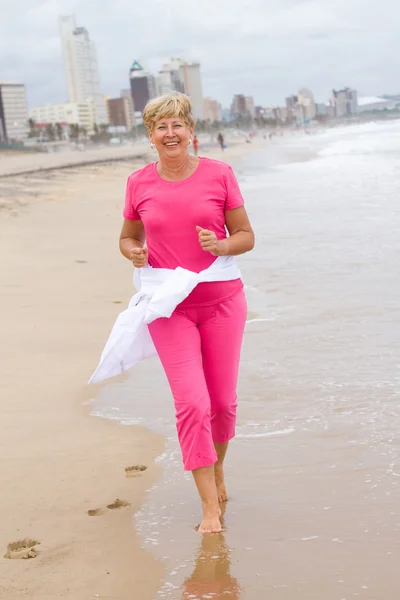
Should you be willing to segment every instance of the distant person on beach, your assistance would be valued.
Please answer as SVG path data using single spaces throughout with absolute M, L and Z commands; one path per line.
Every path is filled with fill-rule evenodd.
M 220 132 L 217 137 L 218 142 L 222 150 L 226 149 L 225 148 L 225 142 L 223 134 Z
M 221 532 L 219 503 L 227 501 L 223 465 L 229 442 L 235 435 L 237 397 L 236 392 L 241 346 L 247 314 L 247 306 L 241 278 L 233 256 L 249 252 L 254 247 L 254 235 L 237 181 L 231 167 L 225 163 L 207 158 L 199 158 L 189 154 L 189 144 L 193 139 L 195 122 L 190 101 L 187 95 L 176 92 L 151 100 L 144 109 L 143 118 L 153 149 L 157 149 L 159 160 L 133 173 L 128 179 L 120 246 L 121 251 L 143 275 L 147 266 L 162 270 L 180 267 L 196 273 L 218 273 L 218 279 L 198 284 L 167 318 L 157 318 L 148 324 L 148 329 L 166 374 L 174 398 L 177 431 L 182 454 L 184 469 L 192 472 L 202 502 L 203 514 L 199 529 L 201 533 Z
M 193 147 L 195 156 L 199 155 L 198 154 L 198 148 L 199 144 L 198 139 L 196 135 L 194 135 L 193 140 Z

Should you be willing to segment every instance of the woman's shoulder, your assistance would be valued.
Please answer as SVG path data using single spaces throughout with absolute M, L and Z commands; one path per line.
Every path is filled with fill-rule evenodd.
M 203 162 L 204 166 L 210 173 L 223 176 L 231 172 L 232 172 L 232 167 L 228 163 L 218 160 L 205 157 L 200 158 Z
M 148 182 L 150 179 L 154 178 L 154 167 L 155 163 L 149 163 L 143 167 L 133 172 L 129 175 L 128 180 L 131 184 L 138 183 L 144 181 Z

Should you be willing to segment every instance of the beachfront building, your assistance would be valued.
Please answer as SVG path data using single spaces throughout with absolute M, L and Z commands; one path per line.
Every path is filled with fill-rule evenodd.
M 244 117 L 248 116 L 247 112 L 246 97 L 242 94 L 236 94 L 233 98 L 231 106 L 231 114 L 232 118 L 236 119 L 240 117 Z
M 180 68 L 183 62 L 180 58 L 172 58 L 170 62 L 163 65 L 157 77 L 157 95 L 163 95 L 174 91 L 185 92 L 184 84 L 181 77 Z
M 74 103 L 70 102 L 65 103 L 49 104 L 37 107 L 34 107 L 29 110 L 29 118 L 38 124 L 52 124 L 61 123 L 71 125 L 79 125 L 79 127 L 84 128 L 89 135 L 93 135 L 97 119 L 96 106 L 93 101 L 85 104 Z
M 358 111 L 358 95 L 356 90 L 348 88 L 343 89 L 338 91 L 332 90 L 331 105 L 333 109 L 333 113 L 334 117 L 339 118 L 349 116 L 353 116 L 357 115 Z
M 233 98 L 230 111 L 232 119 L 238 119 L 243 118 L 250 119 L 254 119 L 256 116 L 255 102 L 252 96 L 246 96 L 242 94 L 236 94 Z
M 155 78 L 151 73 L 147 72 L 139 61 L 134 60 L 130 69 L 130 83 L 131 95 L 136 112 L 142 113 L 148 101 L 156 96 L 156 82 Z
M 316 106 L 313 94 L 310 90 L 306 88 L 302 88 L 299 92 L 297 96 L 297 100 L 298 104 L 302 107 L 302 111 L 303 121 L 308 122 L 314 119 L 316 115 Z
M 106 109 L 103 97 L 100 90 L 100 79 L 95 44 L 90 39 L 88 31 L 83 27 L 77 27 L 74 15 L 60 16 L 59 23 L 66 74 L 68 95 L 69 102 L 78 105 L 85 105 L 91 102 L 95 105 L 96 123 L 101 124 L 106 123 Z
M 298 124 L 303 123 L 308 123 L 314 119 L 317 113 L 315 100 L 313 94 L 308 88 L 302 88 L 297 95 L 292 95 L 286 98 L 287 120 L 295 120 Z
M 14 141 L 20 141 L 28 136 L 29 127 L 28 122 L 29 118 L 26 97 L 26 93 L 25 86 L 22 84 L 3 82 L 0 81 L 0 141 L 6 142 L 10 143 Z
M 201 70 L 200 63 L 194 62 L 190 63 L 181 59 L 173 59 L 179 63 L 179 68 L 180 78 L 183 84 L 184 90 L 191 100 L 193 114 L 195 118 L 200 120 L 204 119 L 204 100 L 202 88 Z
M 127 94 L 122 92 L 120 98 L 111 98 L 107 100 L 108 122 L 111 125 L 115 127 L 122 127 L 126 129 L 126 131 L 131 131 L 135 125 L 134 105 L 130 93 Z
M 246 109 L 249 116 L 254 119 L 255 117 L 255 105 L 254 98 L 251 96 L 246 96 Z
M 204 120 L 212 122 L 218 122 L 222 121 L 222 109 L 220 104 L 215 100 L 211 98 L 204 98 Z

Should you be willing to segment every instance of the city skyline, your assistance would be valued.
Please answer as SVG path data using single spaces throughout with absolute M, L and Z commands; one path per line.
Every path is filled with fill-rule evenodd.
M 11 5 L 3 15 L 0 25 L 0 79 L 27 84 L 29 106 L 68 100 L 57 21 L 61 13 L 75 12 L 78 22 L 86 27 L 97 49 L 102 92 L 111 97 L 116 96 L 125 84 L 129 66 L 135 57 L 145 57 L 150 71 L 156 73 L 171 56 L 179 56 L 191 62 L 201 61 L 204 96 L 218 99 L 224 106 L 229 106 L 233 96 L 241 92 L 254 97 L 257 104 L 279 106 L 292 91 L 305 86 L 313 90 L 317 102 L 328 102 L 331 88 L 355 87 L 363 96 L 399 92 L 392 74 L 395 70 L 396 32 L 399 26 L 400 12 L 393 0 L 383 0 L 378 7 L 370 0 L 364 1 L 360 12 L 357 0 L 350 7 L 342 0 L 337 0 L 334 6 L 322 6 L 312 1 L 283 0 L 279 9 L 269 0 L 250 0 L 245 8 L 234 1 L 221 0 L 218 6 L 207 0 L 200 5 L 191 1 L 170 0 L 167 11 L 160 0 L 151 0 L 135 8 L 125 0 L 110 5 L 102 0 L 82 0 L 79 4 L 68 0 L 49 1 L 21 0 L 18 7 Z M 388 22 L 384 7 L 393 9 Z M 382 34 L 382 44 L 376 43 Z

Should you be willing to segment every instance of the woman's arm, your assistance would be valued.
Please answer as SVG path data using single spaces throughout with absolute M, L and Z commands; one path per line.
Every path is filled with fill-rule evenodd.
M 237 255 L 245 253 L 253 249 L 255 244 L 255 236 L 248 217 L 246 210 L 244 206 L 241 206 L 236 209 L 225 211 L 225 216 L 226 226 L 230 236 L 224 240 L 220 240 L 221 254 L 219 255 Z
M 119 247 L 122 254 L 128 259 L 132 261 L 135 267 L 141 267 L 146 265 L 148 253 L 146 248 L 143 248 L 145 240 L 144 226 L 141 220 L 130 220 L 124 219 L 119 241 Z
M 214 232 L 197 227 L 200 245 L 202 246 L 203 250 L 208 251 L 215 256 L 239 255 L 247 252 L 253 249 L 255 242 L 255 237 L 244 206 L 239 207 L 231 210 L 225 211 L 225 216 L 226 226 L 229 233 L 229 237 L 222 240 L 218 240 Z

